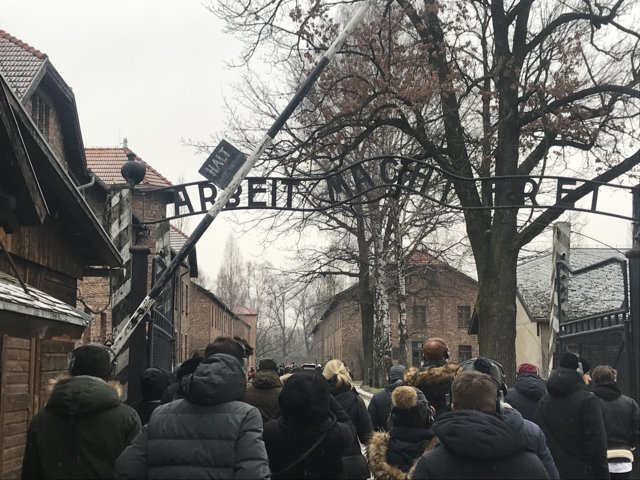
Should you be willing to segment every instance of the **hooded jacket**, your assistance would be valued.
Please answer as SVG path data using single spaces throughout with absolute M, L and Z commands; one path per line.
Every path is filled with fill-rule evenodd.
M 28 430 L 25 454 L 23 459 L 22 478 L 54 479 L 84 479 L 113 478 L 115 473 L 114 467 L 116 459 L 138 433 L 141 427 L 138 415 L 132 408 L 122 403 L 120 396 L 119 384 L 90 376 L 76 376 L 56 381 L 46 406 L 33 419 Z
M 630 397 L 623 395 L 615 383 L 609 384 L 602 384 L 595 386 L 592 390 L 599 399 L 603 411 L 603 415 L 607 437 L 607 445 L 609 450 L 618 449 L 623 449 L 627 450 L 631 448 L 640 446 L 640 413 L 638 403 Z
M 526 448 L 520 435 L 515 431 L 497 414 L 480 412 L 473 410 L 461 410 L 442 414 L 432 428 L 440 443 L 432 450 L 420 458 L 413 474 L 413 479 L 474 479 L 478 478 L 505 479 L 547 479 L 548 475 L 540 459 Z
M 260 412 L 264 423 L 277 418 L 280 416 L 280 410 L 278 400 L 279 395 L 282 389 L 282 384 L 276 372 L 272 370 L 265 369 L 258 371 L 253 379 L 247 386 L 244 401 L 249 404 L 255 406 Z
M 402 378 L 386 386 L 380 391 L 374 394 L 369 403 L 368 408 L 369 415 L 371 419 L 373 430 L 379 432 L 383 432 L 388 431 L 388 422 L 392 408 L 392 392 L 399 386 L 403 385 Z
M 561 478 L 609 478 L 607 455 L 606 435 L 601 406 L 597 397 L 589 391 L 581 376 L 576 370 L 560 367 L 554 371 L 547 382 L 548 394 L 541 400 L 535 415 L 535 420 L 545 434 L 548 445 Z
M 446 401 L 446 395 L 451 393 L 451 385 L 458 369 L 458 365 L 452 362 L 438 361 L 430 361 L 425 364 L 422 370 L 412 367 L 405 372 L 404 380 L 405 384 L 419 388 L 424 394 L 430 405 L 434 407 L 436 411 L 435 418 L 443 413 L 450 410 Z
M 546 393 L 546 382 L 541 378 L 534 374 L 524 373 L 517 377 L 513 387 L 509 388 L 507 392 L 506 401 L 514 408 L 519 411 L 526 420 L 533 421 L 538 404 L 540 400 Z
M 117 460 L 116 470 L 123 478 L 138 479 L 168 479 L 239 478 L 256 479 L 268 477 L 269 473 L 266 452 L 262 437 L 262 421 L 258 410 L 242 401 L 246 389 L 245 374 L 238 359 L 228 354 L 215 354 L 203 361 L 193 373 L 182 378 L 180 385 L 186 397 L 158 407 L 143 430 Z
M 501 413 L 503 418 L 507 424 L 522 436 L 525 446 L 530 450 L 536 453 L 542 462 L 548 475 L 551 480 L 556 480 L 560 479 L 559 473 L 546 443 L 546 439 L 544 434 L 538 425 L 531 421 L 524 419 L 520 413 L 516 409 L 505 406 Z
M 432 429 L 401 427 L 393 427 L 388 433 L 376 432 L 367 446 L 367 455 L 370 469 L 375 480 L 410 480 L 421 455 L 434 447 L 435 437 Z

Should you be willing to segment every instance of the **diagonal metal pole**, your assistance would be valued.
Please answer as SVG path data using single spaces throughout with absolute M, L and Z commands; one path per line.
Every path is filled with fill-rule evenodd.
M 137 326 L 149 312 L 163 288 L 216 217 L 222 210 L 244 179 L 284 125 L 294 111 L 306 96 L 311 88 L 345 41 L 362 19 L 374 0 L 367 0 L 356 12 L 345 27 L 309 74 L 296 93 L 252 152 L 226 188 L 200 222 L 158 280 L 132 315 L 125 322 L 124 326 L 115 338 L 111 348 L 117 356 L 130 336 Z

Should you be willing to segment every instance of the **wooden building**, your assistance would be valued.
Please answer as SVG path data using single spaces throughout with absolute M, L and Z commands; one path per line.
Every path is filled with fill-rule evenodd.
M 422 252 L 415 252 L 411 257 L 406 277 L 407 301 L 407 358 L 399 358 L 398 348 L 399 342 L 397 325 L 399 316 L 397 304 L 394 300 L 395 288 L 388 288 L 390 302 L 391 338 L 394 360 L 403 364 L 419 366 L 421 361 L 421 351 L 424 340 L 430 337 L 441 337 L 449 344 L 453 361 L 463 361 L 478 354 L 477 337 L 467 332 L 478 290 L 476 281 L 442 261 Z M 316 363 L 323 363 L 333 358 L 338 358 L 346 362 L 356 379 L 364 379 L 366 374 L 363 366 L 362 333 L 358 290 L 357 285 L 345 290 L 334 297 L 314 328 L 311 353 Z
M 0 312 L 0 478 L 19 478 L 28 424 L 33 416 L 47 401 L 49 379 L 67 371 L 67 354 L 72 351 L 89 322 L 90 316 L 76 309 L 78 281 L 97 270 L 118 267 L 123 260 L 81 193 L 82 186 L 89 181 L 73 94 L 45 55 L 5 32 L 0 30 L 0 167 Z

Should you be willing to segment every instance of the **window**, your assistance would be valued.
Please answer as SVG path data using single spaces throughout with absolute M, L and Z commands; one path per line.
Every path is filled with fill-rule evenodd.
M 419 367 L 421 363 L 422 357 L 422 351 L 423 343 L 420 341 L 411 341 L 412 359 L 412 366 Z
M 459 345 L 458 348 L 458 363 L 459 363 L 463 362 L 472 358 L 472 346 L 468 345 Z
M 415 305 L 413 311 L 413 322 L 414 326 L 419 326 L 423 327 L 426 326 L 426 306 L 422 305 Z
M 469 305 L 458 305 L 458 328 L 468 328 L 470 323 L 471 314 L 471 310 Z

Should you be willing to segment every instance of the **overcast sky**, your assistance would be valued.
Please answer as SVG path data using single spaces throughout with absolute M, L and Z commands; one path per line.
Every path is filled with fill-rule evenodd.
M 193 154 L 193 149 L 182 145 L 181 139 L 207 140 L 211 135 L 222 135 L 224 128 L 223 99 L 232 95 L 231 85 L 241 72 L 227 68 L 225 62 L 236 60 L 240 47 L 237 41 L 222 32 L 222 24 L 197 0 L 0 0 L 0 28 L 47 54 L 54 66 L 73 90 L 76 98 L 85 147 L 117 147 L 126 136 L 129 148 L 176 184 L 182 176 L 187 180 L 202 180 L 197 171 L 207 156 Z M 574 237 L 574 241 L 586 246 L 602 246 L 599 242 L 619 247 L 630 244 L 630 223 L 591 215 L 581 218 L 587 225 L 582 232 L 596 240 Z M 231 229 L 228 213 L 223 213 L 214 222 L 197 246 L 200 267 L 212 277 L 216 274 L 225 240 Z M 245 259 L 264 258 L 266 254 L 260 249 L 261 237 L 257 234 L 237 236 Z M 615 200 L 620 211 L 630 212 L 630 202 L 621 197 Z M 281 255 L 273 250 L 266 255 L 276 261 Z M 199 221 L 192 219 L 191 228 Z

